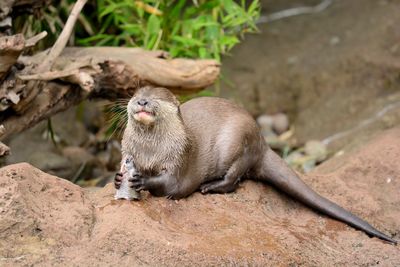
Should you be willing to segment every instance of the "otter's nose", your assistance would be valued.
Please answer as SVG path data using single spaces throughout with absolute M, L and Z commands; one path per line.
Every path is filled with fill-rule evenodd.
M 145 99 L 141 99 L 137 101 L 137 104 L 141 106 L 146 106 L 148 103 L 149 102 Z

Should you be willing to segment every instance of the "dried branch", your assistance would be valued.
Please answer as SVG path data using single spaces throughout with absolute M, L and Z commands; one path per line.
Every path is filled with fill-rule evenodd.
M 78 0 L 75 4 L 61 33 L 57 40 L 51 49 L 47 58 L 39 66 L 37 70 L 38 72 L 47 71 L 51 69 L 56 58 L 61 54 L 67 43 L 70 37 L 76 22 L 81 11 L 84 5 L 86 4 L 87 0 Z
M 42 32 L 36 35 L 25 41 L 25 47 L 28 48 L 35 46 L 38 42 L 47 36 L 47 32 L 45 31 Z
M 57 57 L 61 54 L 67 43 L 70 37 L 75 24 L 79 14 L 85 4 L 88 0 L 78 0 L 75 4 L 69 16 L 66 24 L 55 44 L 54 44 L 49 53 L 38 65 L 34 73 L 29 73 L 32 74 L 36 73 L 38 74 L 49 71 L 52 67 Z M 34 98 L 39 94 L 40 90 L 43 85 L 36 81 L 30 81 L 25 89 L 26 97 L 20 101 L 20 105 L 14 108 L 17 113 L 23 113 L 27 109 Z
M 214 83 L 219 74 L 219 63 L 212 60 L 164 59 L 166 53 L 145 50 L 136 48 L 96 47 L 97 48 L 65 48 L 62 54 L 55 60 L 53 71 L 30 75 L 30 70 L 23 70 L 17 75 L 24 80 L 18 80 L 26 83 L 25 79 L 41 79 L 45 80 L 54 79 L 50 81 L 42 81 L 42 88 L 30 102 L 26 109 L 17 116 L 13 115 L 4 118 L 1 122 L 5 127 L 5 133 L 1 136 L 1 140 L 32 126 L 41 120 L 48 118 L 54 114 L 78 103 L 89 97 L 112 99 L 128 97 L 134 93 L 136 89 L 144 85 L 162 86 L 168 88 L 174 92 L 183 94 L 194 93 Z M 45 51 L 32 57 L 20 57 L 19 61 L 28 66 L 36 66 L 46 55 Z M 21 100 L 19 103 L 10 107 L 14 110 L 21 105 Z M 56 79 L 61 79 L 66 82 L 60 83 Z
M 6 156 L 10 154 L 10 148 L 6 145 L 4 143 L 0 142 L 0 157 Z
M 23 43 L 22 47 L 17 56 L 13 57 L 12 64 L 4 68 L 6 73 L 16 61 L 25 66 L 23 70 L 16 70 L 7 76 L 7 81 L 0 85 L 0 108 L 3 112 L 0 121 L 4 126 L 3 132 L 0 136 L 1 140 L 26 129 L 41 121 L 86 99 L 96 97 L 111 99 L 131 96 L 137 88 L 146 85 L 163 86 L 177 93 L 194 93 L 214 83 L 219 74 L 220 68 L 219 63 L 211 60 L 167 59 L 168 54 L 162 51 L 147 51 L 137 48 L 100 47 L 96 48 L 65 48 L 79 14 L 87 0 L 78 0 L 74 7 L 60 36 L 52 48 L 48 51 L 42 52 L 30 57 L 19 56 L 23 48 L 34 44 L 44 37 L 46 33 L 42 33 Z
M 41 8 L 47 5 L 51 0 L 1 0 L 0 3 L 0 22 L 8 17 L 11 13 L 16 14 L 28 13 L 32 13 Z
M 23 80 L 35 80 L 48 81 L 66 77 L 68 76 L 75 75 L 79 73 L 79 69 L 66 69 L 68 70 L 56 71 L 51 71 L 42 73 L 27 75 L 17 75 L 17 78 Z
M 10 69 L 15 63 L 25 47 L 25 40 L 22 34 L 19 34 L 11 36 L 0 37 L 0 81 L 2 81 L 8 73 Z
M 312 6 L 305 6 L 293 8 L 288 9 L 280 11 L 267 15 L 261 16 L 257 22 L 257 24 L 266 23 L 290 17 L 295 16 L 306 14 L 311 14 L 318 13 L 324 10 L 330 6 L 333 2 L 333 0 L 322 0 L 318 5 Z

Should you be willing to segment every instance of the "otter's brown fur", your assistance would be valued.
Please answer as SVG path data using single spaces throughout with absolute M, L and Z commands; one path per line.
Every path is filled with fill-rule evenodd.
M 133 96 L 128 105 L 128 123 L 123 137 L 122 146 L 123 153 L 132 155 L 135 166 L 142 176 L 131 179 L 132 185 L 137 191 L 148 190 L 153 194 L 159 196 L 165 196 L 177 199 L 187 196 L 200 189 L 202 193 L 225 193 L 233 191 L 237 188 L 240 179 L 257 179 L 273 184 L 279 189 L 307 205 L 321 212 L 344 222 L 373 236 L 395 243 L 396 241 L 375 229 L 366 222 L 327 199 L 318 194 L 309 187 L 289 168 L 285 162 L 268 147 L 255 121 L 247 111 L 225 99 L 208 97 L 193 99 L 180 106 L 173 94 L 166 89 L 146 87 L 141 89 Z

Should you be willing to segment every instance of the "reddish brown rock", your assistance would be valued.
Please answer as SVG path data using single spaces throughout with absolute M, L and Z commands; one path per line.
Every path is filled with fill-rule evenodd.
M 47 257 L 53 258 L 55 253 L 64 247 L 75 245 L 81 240 L 90 236 L 93 227 L 94 219 L 93 207 L 81 188 L 67 181 L 45 173 L 25 163 L 21 163 L 8 166 L 0 169 L 0 265 L 7 263 L 13 265 L 17 263 L 27 263 L 32 264 L 45 261 Z
M 70 183 L 44 173 L 26 164 L 17 164 L 0 169 L 0 264 L 8 266 L 38 264 L 56 266 L 150 266 L 171 265 L 176 266 L 243 265 L 274 266 L 278 265 L 333 266 L 375 265 L 400 266 L 400 248 L 368 236 L 343 224 L 316 213 L 289 199 L 268 186 L 253 182 L 245 182 L 236 193 L 224 195 L 202 195 L 198 193 L 184 200 L 174 201 L 145 195 L 144 200 L 137 202 L 117 201 L 113 200 L 114 191 L 111 185 L 99 190 L 84 190 Z M 355 153 L 328 161 L 303 179 L 319 192 L 367 220 L 381 230 L 400 239 L 400 154 L 400 127 L 381 135 Z

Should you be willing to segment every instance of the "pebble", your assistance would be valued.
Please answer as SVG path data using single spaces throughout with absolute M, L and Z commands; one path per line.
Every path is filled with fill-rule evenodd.
M 297 151 L 294 151 L 290 153 L 285 159 L 286 162 L 291 165 L 300 165 L 300 163 L 301 159 L 305 156 L 303 154 Z
M 336 36 L 333 36 L 330 40 L 329 42 L 331 46 L 335 46 L 339 44 L 341 41 L 340 37 Z
M 274 136 L 266 136 L 265 139 L 268 145 L 273 149 L 277 150 L 281 150 L 281 151 L 285 149 L 285 148 L 289 146 L 289 144 L 285 141 L 280 140 L 276 135 Z
M 311 141 L 307 141 L 304 147 L 304 153 L 314 158 L 317 162 L 321 162 L 326 159 L 328 154 L 326 146 L 321 142 L 316 140 L 309 140 Z
M 267 115 L 264 114 L 264 115 L 259 116 L 256 120 L 259 125 L 261 129 L 260 128 L 262 135 L 266 138 L 273 138 L 273 139 L 277 138 L 277 136 L 272 129 L 273 120 L 273 116 Z
M 302 164 L 303 171 L 306 173 L 307 173 L 314 169 L 316 165 L 316 160 L 314 159 L 310 159 L 306 161 Z
M 273 123 L 273 116 L 264 114 L 262 115 L 260 115 L 256 120 L 260 127 L 265 128 L 270 128 L 271 130 Z
M 275 114 L 272 118 L 273 118 L 272 129 L 279 135 L 285 132 L 289 129 L 289 120 L 287 115 L 283 113 L 277 113 L 279 114 Z

